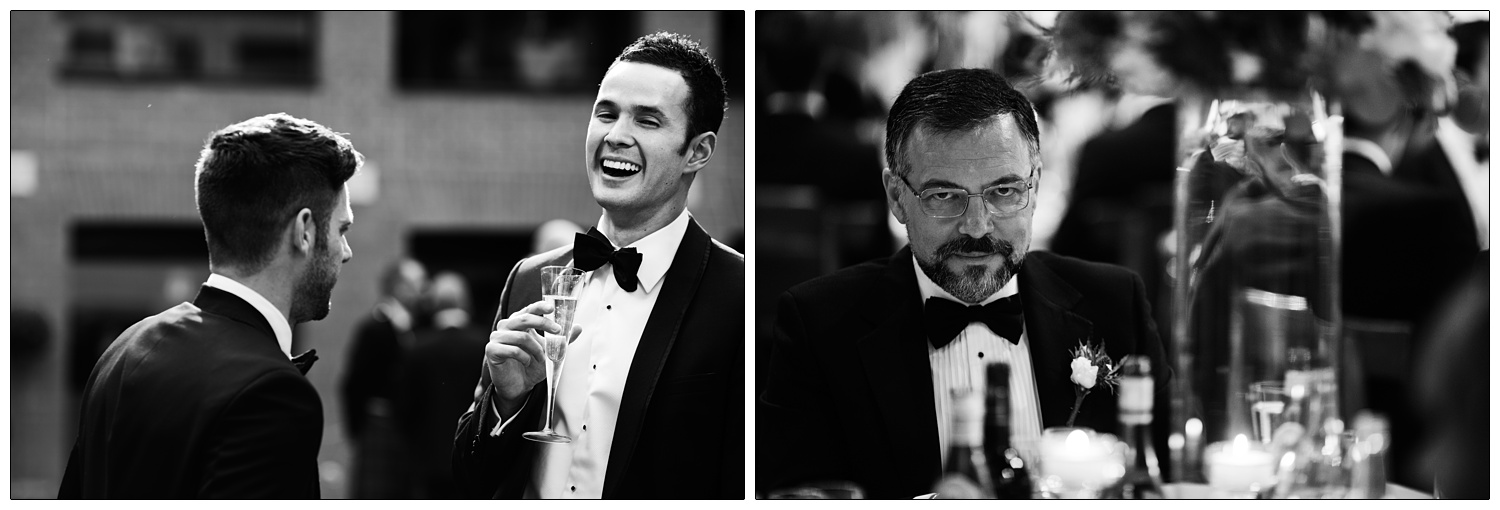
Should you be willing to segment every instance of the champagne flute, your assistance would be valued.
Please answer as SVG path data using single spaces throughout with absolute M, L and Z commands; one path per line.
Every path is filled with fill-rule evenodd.
M 585 272 L 570 266 L 546 266 L 541 269 L 542 296 L 554 305 L 554 312 L 549 316 L 562 329 L 560 334 L 544 333 L 545 358 L 544 362 L 548 387 L 544 427 L 541 431 L 527 432 L 522 435 L 527 439 L 545 443 L 570 443 L 572 438 L 554 432 L 552 428 L 555 397 L 570 333 L 573 326 L 578 300 L 585 285 Z

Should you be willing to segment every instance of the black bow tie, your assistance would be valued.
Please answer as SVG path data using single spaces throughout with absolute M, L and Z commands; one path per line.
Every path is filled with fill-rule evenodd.
M 292 358 L 291 360 L 301 373 L 305 376 L 318 358 L 315 349 L 311 349 L 303 353 Z
M 940 297 L 930 297 L 925 304 L 925 317 L 929 340 L 935 348 L 941 348 L 950 342 L 970 323 L 981 322 L 988 326 L 993 332 L 1015 344 L 1018 344 L 1023 323 L 1021 302 L 1018 296 L 1010 296 L 982 306 L 970 306 Z
M 612 243 L 600 232 L 592 226 L 586 234 L 575 234 L 574 255 L 576 268 L 586 271 L 592 271 L 608 263 L 613 265 L 614 277 L 622 290 L 634 293 L 638 284 L 637 273 L 642 263 L 642 255 L 634 248 L 614 249 Z

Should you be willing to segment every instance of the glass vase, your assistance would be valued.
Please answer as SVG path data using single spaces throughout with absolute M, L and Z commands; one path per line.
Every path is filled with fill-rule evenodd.
M 1187 432 L 1188 442 L 1173 441 L 1191 450 L 1243 434 L 1270 444 L 1277 429 L 1290 419 L 1310 420 L 1309 416 L 1295 416 L 1282 388 L 1289 375 L 1338 373 L 1342 325 L 1339 290 L 1342 117 L 1314 91 L 1285 94 L 1244 94 L 1230 98 L 1188 98 L 1180 101 L 1178 111 L 1179 166 L 1174 189 L 1174 249 L 1170 270 L 1173 296 L 1172 351 L 1178 360 L 1171 390 L 1173 435 Z M 1187 464 L 1201 458 L 1201 450 L 1173 456 L 1176 480 L 1192 480 L 1203 466 Z M 1337 397 L 1324 410 L 1338 416 Z M 1322 423 L 1302 423 L 1303 430 L 1316 430 Z

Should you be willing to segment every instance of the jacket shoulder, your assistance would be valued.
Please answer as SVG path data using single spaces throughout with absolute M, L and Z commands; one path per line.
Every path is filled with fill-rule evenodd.
M 536 271 L 545 266 L 552 265 L 562 265 L 569 261 L 572 257 L 572 245 L 570 244 L 549 251 L 527 257 L 518 262 L 517 267 L 518 271 Z
M 890 284 L 888 275 L 889 259 L 881 258 L 841 269 L 829 274 L 812 279 L 791 287 L 786 293 L 798 301 L 815 303 L 831 300 L 846 300 L 850 297 L 870 297 L 876 292 L 883 292 Z
M 1045 251 L 1036 251 L 1027 254 L 1026 264 L 1036 264 L 1044 267 L 1062 281 L 1084 295 L 1096 299 L 1129 298 L 1134 296 L 1134 287 L 1143 284 L 1139 276 L 1125 267 L 1104 263 L 1089 261 Z

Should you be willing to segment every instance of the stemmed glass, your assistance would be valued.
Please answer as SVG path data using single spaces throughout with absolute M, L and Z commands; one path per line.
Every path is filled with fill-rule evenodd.
M 570 333 L 573 326 L 578 300 L 585 285 L 585 272 L 570 266 L 546 266 L 541 269 L 542 296 L 554 305 L 554 311 L 549 317 L 560 326 L 561 334 L 544 333 L 545 367 L 548 387 L 546 417 L 543 430 L 523 433 L 525 439 L 546 443 L 570 443 L 572 438 L 554 432 L 552 428 L 555 397 Z

